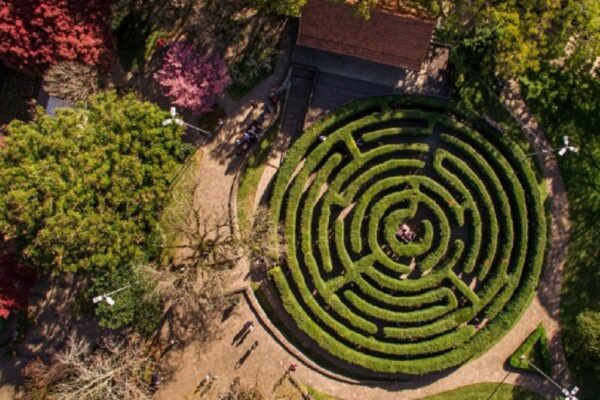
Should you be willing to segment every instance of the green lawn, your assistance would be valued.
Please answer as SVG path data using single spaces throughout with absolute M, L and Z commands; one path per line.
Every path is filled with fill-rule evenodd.
M 423 398 L 420 400 L 543 400 L 543 398 L 526 389 L 508 384 L 486 383 L 480 383 L 441 393 L 436 395 Z M 341 399 L 324 394 L 309 386 L 304 386 L 308 393 L 316 400 L 341 400 Z M 400 393 L 398 399 L 402 398 Z
M 486 383 L 479 383 L 427 397 L 420 400 L 543 400 L 543 398 L 526 389 L 508 384 Z
M 249 155 L 246 166 L 240 177 L 237 199 L 238 209 L 238 215 L 240 228 L 245 228 L 252 218 L 254 202 L 257 188 L 268 159 L 269 154 L 278 134 L 280 125 L 278 120 L 265 133 L 258 145 Z

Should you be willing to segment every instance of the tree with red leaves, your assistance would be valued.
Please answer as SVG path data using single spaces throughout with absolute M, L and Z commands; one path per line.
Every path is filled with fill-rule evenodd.
M 230 82 L 225 63 L 218 54 L 207 52 L 198 52 L 192 44 L 184 42 L 176 42 L 170 46 L 164 57 L 162 67 L 154 76 L 157 82 L 163 91 L 163 95 L 172 101 L 174 105 L 190 111 L 195 115 L 210 111 L 216 99 L 220 95 Z
M 30 292 L 35 282 L 36 276 L 32 269 L 23 265 L 18 263 L 13 256 L 4 250 L 0 249 L 0 317 L 5 319 L 9 317 L 11 313 L 27 306 Z
M 90 65 L 107 65 L 110 59 L 112 40 L 108 24 L 111 0 L 0 0 L 0 60 L 12 68 L 32 74 L 42 74 L 50 65 L 63 61 L 77 61 Z

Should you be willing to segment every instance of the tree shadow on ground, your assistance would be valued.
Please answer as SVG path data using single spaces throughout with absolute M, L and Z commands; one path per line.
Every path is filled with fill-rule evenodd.
M 23 340 L 14 344 L 15 356 L 11 358 L 0 357 L 0 386 L 6 385 L 16 387 L 23 383 L 21 373 L 29 361 L 39 358 L 46 361 L 52 355 L 64 347 L 70 335 L 81 337 L 90 342 L 96 341 L 107 330 L 99 326 L 96 320 L 82 309 L 81 304 L 82 299 L 81 294 L 88 281 L 88 277 L 81 275 L 57 276 L 41 275 L 33 291 L 28 314 L 29 325 Z M 2 347 L 3 354 L 8 348 Z

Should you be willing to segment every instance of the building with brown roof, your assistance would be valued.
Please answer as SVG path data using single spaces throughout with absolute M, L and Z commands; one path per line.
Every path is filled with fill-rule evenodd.
M 351 5 L 335 3 L 325 0 L 309 0 L 303 10 L 300 20 L 300 26 L 297 41 L 298 45 L 331 52 L 338 54 L 362 59 L 386 65 L 414 71 L 419 71 L 428 51 L 436 21 L 414 15 L 406 10 L 399 10 L 392 7 L 386 2 L 371 11 L 370 20 L 357 16 Z

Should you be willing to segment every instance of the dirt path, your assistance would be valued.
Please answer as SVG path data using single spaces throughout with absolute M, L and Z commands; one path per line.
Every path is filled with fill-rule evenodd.
M 384 384 L 369 382 L 354 383 L 338 380 L 335 376 L 323 374 L 299 353 L 277 332 L 272 333 L 273 328 L 268 320 L 264 320 L 262 311 L 254 309 L 247 301 L 242 301 L 232 316 L 222 323 L 221 337 L 204 346 L 193 344 L 179 354 L 179 363 L 182 367 L 176 373 L 173 381 L 158 392 L 156 398 L 166 399 L 201 398 L 192 393 L 207 372 L 217 376 L 215 390 L 226 388 L 234 377 L 240 377 L 244 385 L 258 385 L 267 398 L 292 362 L 300 365 L 294 377 L 324 392 L 346 400 L 397 399 L 400 392 L 403 399 L 415 399 L 479 382 L 503 382 L 524 386 L 552 399 L 558 390 L 536 374 L 518 374 L 505 369 L 505 360 L 541 322 L 549 332 L 554 368 L 553 375 L 560 383 L 568 384 L 568 377 L 559 328 L 559 313 L 562 271 L 566 258 L 569 225 L 567 197 L 555 157 L 549 156 L 544 158 L 542 167 L 551 200 L 551 225 L 550 250 L 537 295 L 513 329 L 484 355 L 452 371 L 433 377 L 417 378 L 408 383 Z M 234 117 L 228 121 L 221 139 L 215 143 L 202 163 L 203 188 L 198 194 L 204 197 L 206 210 L 216 212 L 228 203 L 236 170 L 223 161 L 222 150 L 231 144 L 223 139 L 231 136 L 231 130 L 245 118 L 249 108 L 243 104 Z M 530 133 L 534 150 L 539 151 L 548 147 L 543 134 L 528 111 L 515 85 L 511 85 L 505 94 L 505 104 Z M 254 327 L 244 342 L 238 345 L 232 343 L 233 337 L 251 320 Z M 259 344 L 253 352 L 247 353 L 255 341 Z M 242 263 L 237 269 L 246 268 Z

